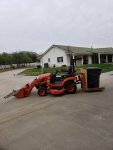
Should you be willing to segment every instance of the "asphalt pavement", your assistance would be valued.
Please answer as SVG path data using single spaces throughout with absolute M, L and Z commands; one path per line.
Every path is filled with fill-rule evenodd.
M 31 82 L 35 77 L 22 76 L 17 74 L 22 70 L 16 70 L 7 72 L 0 73 L 0 150 L 112 150 L 113 148 L 113 72 L 103 73 L 100 77 L 100 86 L 104 86 L 105 90 L 101 92 L 82 92 L 79 85 L 78 88 L 77 93 L 69 95 L 55 96 L 50 95 L 43 97 L 39 97 L 37 94 L 37 89 L 34 88 L 30 96 L 25 98 L 19 99 L 14 98 L 16 97 L 11 97 L 8 99 L 4 99 L 5 94 L 6 95 L 14 89 L 17 89 L 21 87 L 25 84 Z

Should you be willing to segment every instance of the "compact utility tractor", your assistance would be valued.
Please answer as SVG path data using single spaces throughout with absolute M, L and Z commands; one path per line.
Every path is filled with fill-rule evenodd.
M 9 94 L 4 97 L 5 98 L 9 98 L 11 96 L 15 96 L 17 98 L 21 98 L 29 96 L 29 95 L 34 87 L 35 87 L 39 90 L 38 91 L 39 96 L 43 96 L 47 95 L 47 93 L 55 95 L 61 94 L 65 93 L 65 92 L 70 94 L 76 92 L 77 88 L 76 83 L 80 82 L 80 78 L 77 76 L 75 76 L 72 70 L 72 67 L 70 66 L 66 73 L 60 76 L 57 76 L 58 71 L 57 71 L 54 73 L 48 73 L 42 74 L 36 77 L 32 82 L 25 85 L 25 86 L 18 90 L 14 90 Z
M 43 87 L 43 86 L 38 89 L 38 93 L 41 97 L 42 96 L 46 95 L 46 93 L 49 93 L 53 95 L 57 95 L 65 93 L 65 92 L 69 94 L 75 93 L 77 89 L 76 83 L 80 82 L 81 81 L 78 75 L 75 76 L 73 72 L 72 71 L 72 67 L 70 66 L 67 72 L 67 73 L 64 74 L 60 76 L 56 76 L 57 72 L 59 71 L 56 71 L 56 73 L 51 73 L 47 81 L 47 85 L 46 87 L 48 88 Z

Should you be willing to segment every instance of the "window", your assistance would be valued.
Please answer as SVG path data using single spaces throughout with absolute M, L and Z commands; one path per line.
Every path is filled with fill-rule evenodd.
M 48 58 L 48 62 L 50 62 L 50 58 Z
M 88 64 L 88 56 L 83 56 L 83 64 Z
M 112 55 L 108 55 L 108 62 L 112 62 Z
M 57 62 L 63 62 L 63 57 L 57 57 Z

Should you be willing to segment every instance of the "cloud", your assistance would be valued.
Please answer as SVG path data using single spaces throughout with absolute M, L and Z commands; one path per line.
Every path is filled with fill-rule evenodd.
M 53 44 L 61 44 L 79 46 L 91 46 L 98 47 L 112 46 L 113 36 L 113 15 L 112 11 L 113 5 L 113 1 L 111 0 L 71 0 L 72 1 L 66 0 L 9 0 L 0 0 L 0 50 L 8 52 L 18 50 L 33 50 L 38 52 L 43 51 Z

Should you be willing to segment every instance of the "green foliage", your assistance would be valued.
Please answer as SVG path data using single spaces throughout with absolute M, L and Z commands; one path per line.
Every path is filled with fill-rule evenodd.
M 0 65 L 4 65 L 11 64 L 11 56 L 7 53 L 3 53 L 1 54 L 0 55 Z
M 60 67 L 67 67 L 67 65 L 63 65 Z
M 0 65 L 11 65 L 12 67 L 12 64 L 17 64 L 18 67 L 20 67 L 20 65 L 24 65 L 28 63 L 37 62 L 37 54 L 36 53 L 28 52 L 16 52 L 11 54 L 5 53 L 0 54 Z
M 42 69 L 34 68 L 30 68 L 32 69 L 27 69 L 24 71 L 20 73 L 22 74 L 32 76 L 36 76 L 44 72 L 40 70 Z
M 101 68 L 103 73 L 106 72 L 113 71 L 113 64 L 93 64 L 89 65 L 85 65 L 80 67 L 97 67 Z
M 37 68 L 40 69 L 41 69 L 41 65 L 37 65 Z
M 37 62 L 38 61 L 37 56 L 37 54 L 32 52 L 26 52 L 27 55 L 31 58 L 32 62 Z M 25 53 L 25 52 L 24 51 L 24 53 Z

